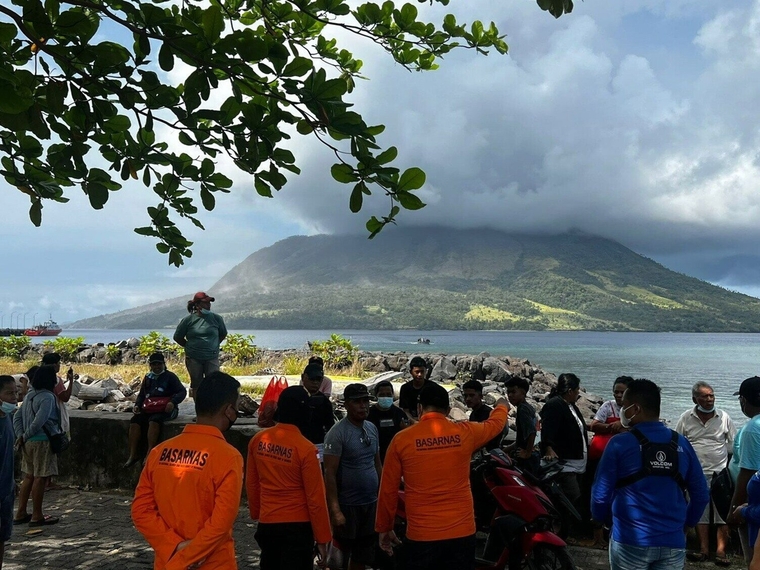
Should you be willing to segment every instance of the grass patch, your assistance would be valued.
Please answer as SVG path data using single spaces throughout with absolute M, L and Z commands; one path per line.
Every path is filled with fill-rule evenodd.
M 464 315 L 464 319 L 471 321 L 491 322 L 498 321 L 498 322 L 519 320 L 520 317 L 510 312 L 483 305 L 476 305 L 471 306 L 470 310 Z

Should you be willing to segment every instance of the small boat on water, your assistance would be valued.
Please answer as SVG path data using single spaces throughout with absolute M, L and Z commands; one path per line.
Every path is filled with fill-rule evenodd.
M 431 344 L 431 340 L 429 338 L 421 337 L 416 341 L 416 344 Z
M 31 328 L 24 330 L 24 336 L 58 336 L 63 329 L 53 320 L 49 320 L 41 324 L 35 325 Z

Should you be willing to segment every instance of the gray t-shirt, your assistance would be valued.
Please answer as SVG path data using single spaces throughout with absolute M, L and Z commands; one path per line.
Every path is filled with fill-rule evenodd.
M 324 454 L 341 457 L 337 475 L 338 499 L 340 504 L 347 506 L 358 506 L 370 504 L 377 501 L 379 481 L 375 465 L 375 456 L 379 451 L 379 437 L 377 429 L 374 424 L 364 420 L 362 427 L 358 427 L 351 423 L 346 417 L 334 425 L 325 436 L 324 445 Z

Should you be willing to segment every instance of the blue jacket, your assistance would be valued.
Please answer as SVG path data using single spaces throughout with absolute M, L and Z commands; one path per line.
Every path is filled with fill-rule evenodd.
M 690 499 L 688 504 L 681 489 L 675 480 L 661 476 L 649 476 L 620 489 L 615 488 L 618 480 L 639 471 L 642 466 L 640 446 L 634 435 L 625 433 L 615 436 L 610 440 L 600 461 L 592 489 L 591 513 L 594 520 L 605 522 L 613 521 L 613 540 L 631 546 L 685 548 L 684 527 L 696 525 L 708 503 L 709 493 L 700 463 L 690 443 L 680 434 L 678 439 L 679 470 L 686 483 Z M 671 440 L 671 430 L 660 422 L 643 422 L 635 425 L 645 437 L 655 443 L 665 443 Z

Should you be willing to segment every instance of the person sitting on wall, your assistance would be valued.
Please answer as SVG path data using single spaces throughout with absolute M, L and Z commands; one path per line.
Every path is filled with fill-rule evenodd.
M 151 355 L 149 359 L 150 372 L 144 377 L 134 408 L 134 414 L 131 420 L 129 434 L 129 458 L 123 468 L 128 468 L 138 462 L 138 449 L 143 430 L 147 427 L 148 453 L 156 446 L 159 439 L 161 424 L 168 420 L 172 420 L 177 417 L 179 404 L 186 398 L 187 393 L 186 389 L 177 376 L 166 368 L 164 355 L 159 351 Z

